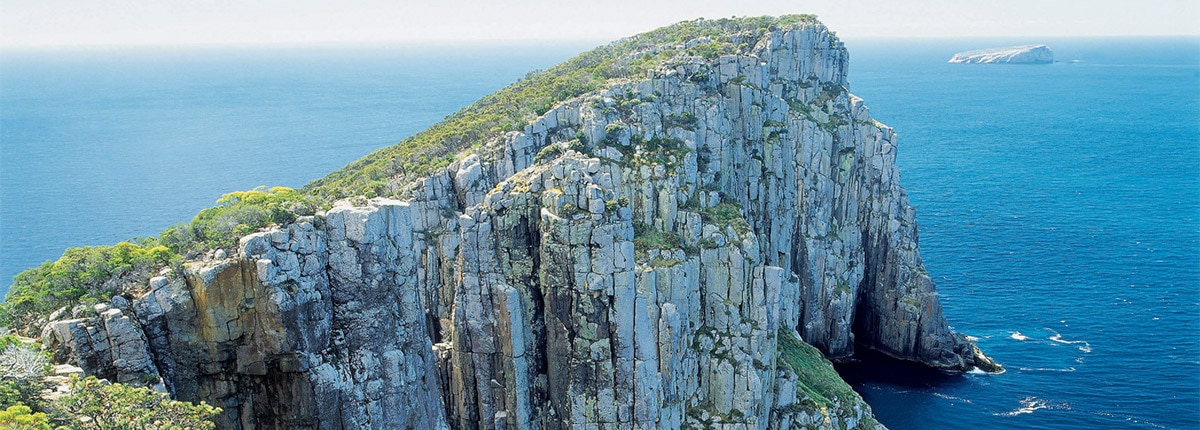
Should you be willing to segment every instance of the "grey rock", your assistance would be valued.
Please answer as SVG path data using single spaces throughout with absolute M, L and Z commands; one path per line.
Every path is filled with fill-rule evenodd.
M 41 337 L 42 344 L 57 363 L 74 363 L 84 370 L 85 374 L 114 381 L 139 385 L 156 382 L 160 377 L 152 359 L 144 333 L 120 310 L 99 303 L 95 308 L 102 311 L 98 317 L 50 322 L 44 327 Z

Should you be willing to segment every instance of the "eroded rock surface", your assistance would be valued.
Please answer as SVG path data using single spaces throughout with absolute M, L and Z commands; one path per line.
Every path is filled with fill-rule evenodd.
M 88 369 L 90 374 L 117 382 L 143 385 L 158 386 L 161 380 L 142 331 L 120 309 L 101 304 L 95 306 L 96 317 L 54 321 L 44 327 L 40 341 L 52 355 L 55 362 L 75 363 Z

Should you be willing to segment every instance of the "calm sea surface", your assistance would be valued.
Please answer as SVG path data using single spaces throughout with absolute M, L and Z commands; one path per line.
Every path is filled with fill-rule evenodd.
M 1200 428 L 1200 39 L 1068 39 L 1064 40 L 851 41 L 851 91 L 864 98 L 876 118 L 901 134 L 898 162 L 921 226 L 923 259 L 940 290 L 948 319 L 1009 370 L 1001 375 L 944 375 L 861 362 L 842 369 L 891 429 L 960 428 Z M 402 139 L 536 68 L 545 68 L 578 52 L 586 46 L 557 47 L 255 50 L 125 51 L 0 54 L 0 290 L 20 270 L 57 257 L 65 247 L 114 243 L 131 237 L 153 235 L 211 205 L 222 193 L 265 185 L 300 186 L 371 151 Z M 945 64 L 954 51 L 1030 42 L 1048 43 L 1062 63 L 1040 66 Z

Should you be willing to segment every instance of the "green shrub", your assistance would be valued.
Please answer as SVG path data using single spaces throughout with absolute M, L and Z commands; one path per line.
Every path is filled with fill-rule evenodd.
M 715 59 L 724 54 L 733 54 L 735 48 L 733 43 L 713 41 L 711 42 L 697 44 L 686 50 L 688 55 L 698 56 L 710 60 Z
M 635 253 L 644 255 L 644 253 L 651 249 L 676 249 L 681 248 L 681 241 L 678 233 L 664 231 L 653 228 L 640 221 L 633 222 L 634 232 L 634 237 Z
M 91 429 L 211 429 L 216 427 L 212 421 L 222 410 L 202 402 L 198 404 L 172 400 L 166 394 L 157 392 L 145 387 L 133 387 L 122 384 L 109 384 L 93 377 L 71 381 L 72 392 L 57 399 L 52 406 L 60 414 L 71 421 L 71 425 L 76 428 Z
M 33 326 L 37 319 L 63 307 L 70 308 L 78 304 L 105 302 L 124 288 L 144 286 L 152 275 L 164 268 L 177 266 L 184 256 L 210 249 L 233 248 L 241 237 L 271 225 L 282 225 L 293 221 L 298 217 L 315 213 L 318 207 L 309 197 L 291 188 L 279 187 L 259 187 L 253 190 L 228 193 L 217 200 L 217 206 L 203 210 L 188 224 L 179 224 L 167 229 L 157 238 L 146 238 L 114 245 L 70 248 L 57 260 L 26 270 L 15 276 L 4 302 L 0 304 L 0 323 L 31 335 L 42 328 Z
M 36 386 L 11 379 L 0 379 L 0 407 L 10 407 L 16 405 L 20 405 L 26 402 L 37 394 Z
M 6 410 L 0 411 L 0 427 L 5 429 L 22 430 L 50 430 L 51 428 L 46 414 L 40 412 L 34 413 L 30 407 L 20 404 L 8 406 Z
M 314 214 L 318 208 L 311 198 L 291 188 L 281 187 L 268 188 L 264 186 L 253 190 L 228 193 L 217 200 L 217 206 L 203 210 L 188 224 L 180 224 L 165 230 L 160 237 L 163 243 L 177 253 L 185 255 L 192 251 L 235 247 L 241 237 L 272 225 L 283 225 L 294 221 L 297 217 Z
M 630 146 L 617 148 L 627 157 L 625 162 L 627 166 L 652 165 L 662 165 L 671 175 L 681 165 L 685 158 L 692 150 L 686 146 L 684 141 L 670 137 L 653 136 L 648 140 L 639 135 L 634 134 L 630 140 Z
M 122 242 L 112 246 L 94 246 L 67 249 L 59 259 L 24 271 L 16 275 L 4 302 L 0 304 L 0 324 L 25 331 L 41 329 L 27 326 L 35 320 L 62 307 L 70 307 L 81 302 L 100 302 L 109 300 L 123 285 L 131 283 L 145 284 L 149 274 L 178 258 L 177 254 L 154 239 L 141 239 L 138 243 Z
M 536 163 L 552 160 L 560 155 L 564 152 L 563 146 L 556 143 L 545 146 L 535 156 L 533 161 Z
M 50 372 L 51 367 L 45 353 L 35 345 L 27 345 L 11 336 L 5 336 L 4 340 L 7 344 L 0 353 L 0 408 L 7 408 L 11 406 L 21 404 L 38 407 L 43 403 L 39 395 L 42 389 L 46 374 Z M 16 341 L 8 344 L 9 337 Z
M 750 227 L 746 219 L 742 216 L 740 207 L 733 203 L 726 202 L 715 206 L 703 209 L 700 213 L 701 217 L 704 222 L 716 225 L 721 227 L 732 226 L 738 234 L 745 235 L 750 231 Z
M 670 114 L 664 117 L 664 128 L 668 129 L 673 127 L 677 127 L 694 131 L 698 120 L 691 112 L 683 112 L 679 114 Z

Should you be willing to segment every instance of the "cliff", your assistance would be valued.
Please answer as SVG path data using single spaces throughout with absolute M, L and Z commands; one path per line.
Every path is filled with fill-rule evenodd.
M 916 225 L 894 162 L 897 137 L 846 90 L 847 51 L 831 32 L 808 16 L 687 22 L 666 28 L 674 40 L 639 35 L 572 60 L 633 70 L 538 111 L 519 127 L 500 127 L 483 139 L 455 141 L 462 152 L 437 166 L 411 166 L 413 141 L 377 153 L 307 188 L 314 195 L 354 194 L 348 184 L 367 184 L 387 197 L 343 199 L 327 211 L 242 237 L 235 249 L 212 251 L 187 263 L 181 272 L 151 279 L 144 294 L 90 319 L 54 322 L 43 332 L 47 343 L 91 372 L 120 379 L 159 377 L 176 399 L 202 400 L 224 408 L 220 428 L 880 428 L 861 399 L 839 380 L 826 358 L 847 359 L 862 347 L 947 370 L 995 367 L 967 338 L 950 330 L 919 256 Z M 365 168 L 390 165 L 389 175 Z
M 1052 51 L 1045 45 L 1026 45 L 1012 47 L 996 48 L 968 51 L 957 53 L 947 62 L 951 63 L 1003 63 L 1026 64 L 1048 64 L 1054 61 Z

